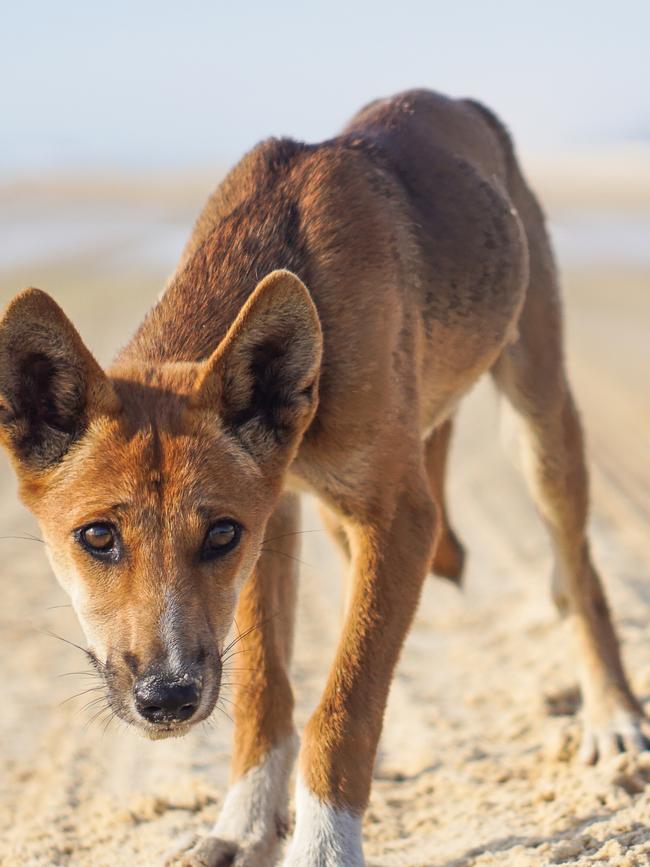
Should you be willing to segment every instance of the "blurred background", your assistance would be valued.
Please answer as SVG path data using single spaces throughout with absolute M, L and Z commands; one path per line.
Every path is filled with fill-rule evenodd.
M 650 427 L 650 5 L 646 0 L 563 0 L 436 3 L 333 0 L 327 3 L 114 0 L 110 3 L 28 0 L 3 5 L 0 22 L 0 304 L 25 285 L 38 285 L 59 300 L 101 362 L 107 363 L 164 286 L 204 199 L 230 166 L 261 138 L 280 134 L 313 141 L 332 136 L 368 100 L 414 86 L 477 98 L 495 110 L 511 129 L 527 175 L 546 209 L 562 275 L 568 327 L 568 363 L 588 434 L 594 493 L 593 534 L 635 687 L 644 699 L 650 694 L 650 466 L 647 458 Z M 395 682 L 364 833 L 373 867 L 583 864 L 639 865 L 650 860 L 650 808 L 642 793 L 650 766 L 625 766 L 614 782 L 547 759 L 549 734 L 565 745 L 552 755 L 571 756 L 573 672 L 546 591 L 550 553 L 520 479 L 498 446 L 496 399 L 483 384 L 464 406 L 452 456 L 450 487 L 453 520 L 471 555 L 464 595 L 442 582 L 429 582 Z M 189 828 L 203 832 L 215 818 L 227 778 L 230 728 L 225 714 L 179 743 L 148 744 L 85 707 L 83 664 L 77 649 L 46 634 L 82 641 L 67 600 L 50 573 L 35 524 L 18 503 L 8 462 L 0 461 L 0 537 L 3 568 L 0 619 L 0 675 L 4 688 L 0 730 L 0 863 L 8 865 L 159 865 L 162 853 Z M 317 700 L 338 628 L 338 561 L 321 532 L 312 503 L 308 503 L 295 673 L 299 725 Z
M 642 0 L 523 3 L 518 0 L 484 3 L 379 2 L 269 3 L 253 0 L 245 5 L 194 0 L 182 4 L 118 0 L 109 4 L 34 1 L 4 5 L 0 38 L 0 118 L 0 288 L 6 296 L 23 283 L 43 282 L 41 263 L 77 262 L 83 250 L 95 256 L 95 267 L 85 269 L 85 278 L 110 280 L 107 269 L 171 269 L 202 200 L 224 171 L 258 140 L 273 134 L 315 141 L 333 135 L 358 108 L 371 99 L 413 86 L 431 87 L 456 96 L 472 96 L 488 103 L 509 125 L 533 183 L 542 192 L 564 265 L 611 264 L 646 266 L 650 257 L 650 62 L 647 49 L 650 7 Z

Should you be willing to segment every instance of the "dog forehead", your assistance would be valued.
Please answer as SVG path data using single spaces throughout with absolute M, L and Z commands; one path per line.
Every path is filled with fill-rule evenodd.
M 176 515 L 176 524 L 183 513 L 196 510 L 201 504 L 247 506 L 242 491 L 253 501 L 255 497 L 255 482 L 259 477 L 255 467 L 228 438 L 204 425 L 207 429 L 182 432 L 162 429 L 155 425 L 140 426 L 135 432 L 119 418 L 95 420 L 83 438 L 60 465 L 34 485 L 23 486 L 23 497 L 42 520 L 59 522 L 63 507 L 69 520 L 83 522 L 119 506 L 123 514 L 130 513 L 133 519 L 137 513 L 149 515 L 148 524 L 157 513 L 159 522 L 167 514 Z
M 206 488 L 221 489 L 240 486 L 244 479 L 251 480 L 258 475 L 256 467 L 228 437 L 204 423 L 185 430 L 170 430 L 153 422 L 133 432 L 122 426 L 90 432 L 83 453 L 79 455 L 75 475 L 85 477 L 99 487 L 119 491 L 126 500 L 140 499 L 148 494 L 163 495 L 167 501 L 189 498 Z

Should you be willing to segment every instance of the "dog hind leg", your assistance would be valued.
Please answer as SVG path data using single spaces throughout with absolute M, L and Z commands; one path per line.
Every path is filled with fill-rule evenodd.
M 444 487 L 448 456 L 453 426 L 451 417 L 430 433 L 424 444 L 425 461 L 431 492 L 438 511 L 434 549 L 431 566 L 431 571 L 436 575 L 447 579 L 459 585 L 462 583 L 465 560 L 465 549 L 450 525 Z
M 592 560 L 586 530 L 588 510 L 588 478 L 581 425 L 563 366 L 560 310 L 555 288 L 532 285 L 520 323 L 520 337 L 517 343 L 506 349 L 494 368 L 495 381 L 510 403 L 521 425 L 526 475 L 534 499 L 547 527 L 553 546 L 556 563 L 552 591 L 557 605 L 570 620 L 577 648 L 585 727 L 581 752 L 582 759 L 589 763 L 623 750 L 639 750 L 648 748 L 641 709 L 628 684 L 602 583 Z

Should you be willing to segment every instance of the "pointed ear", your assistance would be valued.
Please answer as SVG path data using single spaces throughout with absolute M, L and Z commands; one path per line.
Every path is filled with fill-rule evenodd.
M 84 433 L 91 412 L 115 412 L 118 408 L 118 401 L 109 381 L 59 306 L 44 292 L 31 288 L 20 292 L 8 306 L 0 323 L 0 440 L 19 466 L 24 465 L 34 470 L 42 470 L 60 461 L 74 442 Z
M 223 340 L 201 369 L 194 394 L 194 405 L 218 410 L 225 428 L 242 440 L 248 451 L 262 459 L 275 450 L 290 451 L 313 417 L 318 401 L 317 391 L 322 349 L 322 337 L 317 311 L 304 284 L 292 273 L 280 270 L 272 273 L 260 282 L 244 306 Z

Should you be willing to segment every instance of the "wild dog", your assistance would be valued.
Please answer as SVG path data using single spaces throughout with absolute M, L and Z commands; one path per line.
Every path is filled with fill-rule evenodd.
M 296 797 L 296 827 L 284 858 L 285 867 L 352 867 L 363 864 L 361 826 L 392 673 L 428 571 L 460 581 L 464 551 L 449 525 L 444 499 L 445 464 L 454 412 L 462 396 L 488 370 L 521 421 L 532 493 L 549 530 L 557 564 L 554 596 L 574 627 L 584 711 L 583 758 L 591 762 L 614 751 L 646 749 L 643 714 L 626 680 L 607 604 L 586 538 L 587 481 L 581 428 L 565 372 L 558 281 L 541 209 L 521 174 L 508 133 L 492 113 L 477 103 L 416 90 L 366 106 L 335 139 L 316 145 L 268 139 L 245 157 L 211 195 L 165 293 L 105 374 L 54 300 L 37 289 L 26 289 L 11 302 L 0 325 L 0 434 L 18 475 L 21 497 L 40 522 L 53 568 L 74 605 L 116 714 L 152 738 L 181 734 L 210 714 L 218 697 L 226 640 L 235 614 L 248 651 L 236 701 L 231 786 L 215 829 L 180 861 L 186 865 L 269 865 L 276 859 L 287 822 L 288 784 L 297 747 L 289 673 L 296 592 L 298 490 L 309 489 L 321 499 L 332 532 L 350 557 L 351 583 L 344 625 L 325 691 L 302 737 Z

